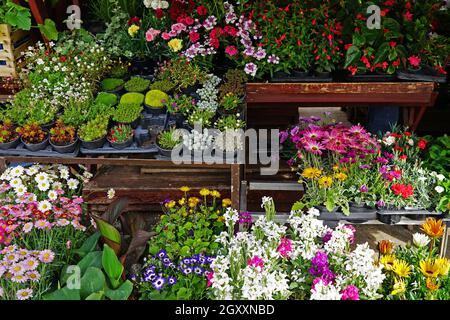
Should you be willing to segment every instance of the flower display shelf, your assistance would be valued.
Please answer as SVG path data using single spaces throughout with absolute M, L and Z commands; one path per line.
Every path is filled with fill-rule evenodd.
M 353 76 L 351 75 L 346 75 L 344 78 L 350 82 L 394 82 L 397 78 L 395 74 L 394 75 L 382 74 L 358 74 Z
M 364 211 L 355 212 L 351 212 L 348 216 L 343 213 L 338 211 L 336 212 L 329 212 L 325 209 L 324 211 L 320 210 L 320 214 L 319 219 L 326 221 L 344 221 L 356 223 L 360 223 L 365 222 L 371 220 L 377 219 L 377 210 L 373 209 L 374 210 L 368 209 Z
M 332 78 L 331 72 L 330 74 L 324 77 L 318 77 L 314 75 L 309 75 L 304 77 L 292 76 L 287 75 L 282 77 L 276 77 L 272 78 L 270 82 L 275 83 L 300 83 L 298 82 L 305 83 L 329 83 L 333 81 L 333 76 Z
M 428 66 L 423 66 L 422 69 L 416 72 L 411 72 L 407 70 L 399 70 L 397 73 L 397 78 L 404 81 L 420 81 L 429 82 L 431 81 L 441 83 L 446 83 L 447 79 L 447 75 L 439 75 L 432 67 Z
M 444 218 L 448 216 L 447 214 L 443 214 L 438 212 L 434 212 L 426 210 L 378 210 L 377 213 L 378 220 L 386 224 L 394 225 L 400 222 L 402 217 L 406 217 L 419 220 L 423 218 L 424 219 L 428 217 Z
M 80 151 L 80 143 L 77 143 L 77 147 L 75 149 L 72 153 L 61 153 L 54 151 L 49 144 L 45 149 L 38 151 L 31 151 L 25 148 L 25 145 L 21 142 L 16 148 L 12 149 L 4 150 L 0 150 L 0 156 L 28 156 L 45 157 L 68 158 L 77 157 Z
M 341 107 L 382 106 L 403 107 L 405 112 L 404 123 L 414 131 L 418 126 L 427 109 L 434 106 L 438 95 L 438 85 L 433 82 L 339 82 L 331 83 L 247 83 L 247 118 L 249 127 L 269 127 L 280 126 L 287 127 L 286 119 L 298 119 L 298 107 Z

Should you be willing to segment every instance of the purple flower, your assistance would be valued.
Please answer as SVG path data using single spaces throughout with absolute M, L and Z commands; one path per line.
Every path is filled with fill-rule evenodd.
M 369 165 L 360 165 L 359 168 L 362 169 L 369 169 L 372 167 Z
M 342 296 L 341 300 L 359 300 L 359 290 L 356 286 L 352 285 L 348 285 L 342 292 Z
M 382 200 L 380 200 L 376 202 L 377 207 L 381 208 L 385 207 L 385 202 Z
M 310 269 L 307 271 L 313 276 L 322 276 L 325 272 L 329 271 L 328 258 L 327 254 L 321 251 L 318 251 L 311 261 L 312 265 Z
M 323 240 L 322 238 L 324 244 L 331 240 L 332 236 L 332 231 L 327 231 L 323 238 Z
M 247 225 L 247 226 L 251 224 L 252 222 L 252 217 L 250 213 L 248 212 L 241 212 L 239 216 L 239 224 L 242 225 Z
M 257 60 L 261 60 L 265 58 L 266 56 L 266 51 L 262 48 L 258 48 L 258 49 L 255 55 L 254 56 Z
M 248 74 L 254 77 L 256 75 L 258 68 L 256 64 L 252 63 L 247 63 L 245 66 L 244 71 Z
M 184 275 L 188 275 L 192 273 L 193 272 L 193 268 L 191 267 L 187 267 L 182 270 L 182 271 Z
M 202 275 L 204 273 L 204 269 L 200 267 L 195 267 L 194 269 L 194 273 L 197 275 Z
M 288 166 L 292 167 L 293 166 L 295 165 L 295 160 L 293 159 L 289 159 L 287 162 Z
M 166 250 L 161 250 L 157 253 L 157 257 L 160 259 L 162 259 L 167 257 L 167 253 Z
M 168 279 L 168 283 L 171 285 L 173 285 L 177 283 L 177 279 L 174 277 L 169 277 Z
M 156 279 L 156 280 L 152 282 L 153 287 L 157 290 L 160 291 L 163 287 L 166 282 L 166 279 L 160 276 Z
M 280 143 L 282 144 L 288 139 L 289 135 L 288 131 L 286 129 L 285 131 L 281 131 L 279 135 L 280 139 Z
M 378 157 L 376 160 L 377 163 L 383 164 L 387 164 L 389 162 L 388 159 L 387 159 L 383 157 Z
M 366 185 L 362 185 L 359 189 L 360 192 L 362 193 L 366 193 L 370 190 L 369 189 Z
M 280 58 L 273 54 L 268 57 L 268 62 L 272 64 L 279 64 L 280 60 Z

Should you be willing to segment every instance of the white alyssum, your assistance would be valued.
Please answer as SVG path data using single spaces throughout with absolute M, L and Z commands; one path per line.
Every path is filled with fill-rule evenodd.
M 201 110 L 207 110 L 215 112 L 219 106 L 218 99 L 218 94 L 219 92 L 217 88 L 221 81 L 221 79 L 213 74 L 209 74 L 207 79 L 201 88 L 196 91 L 200 98 L 199 102 L 197 103 L 197 107 Z

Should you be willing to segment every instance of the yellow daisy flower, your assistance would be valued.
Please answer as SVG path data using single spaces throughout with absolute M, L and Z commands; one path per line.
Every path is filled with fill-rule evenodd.
M 191 189 L 187 186 L 182 186 L 180 189 L 180 191 L 185 192 L 185 193 L 190 191 Z
M 221 196 L 220 192 L 216 190 L 214 190 L 210 192 L 210 195 L 215 198 L 220 198 Z
M 439 269 L 437 265 L 435 264 L 433 260 L 429 259 L 425 260 L 420 261 L 419 266 L 420 264 L 420 270 L 425 277 L 427 277 L 436 278 L 439 274 Z
M 333 178 L 329 176 L 324 176 L 319 179 L 319 186 L 322 188 L 327 188 L 332 186 L 333 182 Z
M 180 206 L 184 205 L 186 202 L 186 198 L 182 197 L 184 198 L 181 198 L 178 202 Z
M 411 267 L 406 261 L 402 260 L 395 260 L 393 265 L 393 269 L 392 269 L 395 274 L 402 278 L 408 278 L 411 273 Z
M 437 267 L 439 271 L 439 275 L 442 276 L 446 276 L 449 272 L 450 266 L 450 262 L 448 259 L 444 258 L 437 258 L 434 263 Z
M 394 255 L 385 255 L 379 259 L 379 264 L 380 262 L 387 271 L 392 271 L 394 264 L 394 263 L 396 259 Z
M 401 279 L 396 279 L 394 284 L 393 289 L 391 293 L 391 295 L 399 295 L 403 294 L 406 290 L 406 283 Z
M 170 209 L 174 207 L 175 207 L 176 203 L 174 200 L 170 200 L 172 201 L 167 202 L 165 205 L 166 208 Z
M 229 207 L 233 204 L 232 203 L 231 199 L 227 198 L 226 198 L 222 200 L 222 205 L 224 208 Z
M 343 181 L 347 180 L 348 176 L 348 175 L 342 172 L 338 172 L 340 173 L 336 173 L 334 176 L 336 179 L 343 182 Z
M 322 172 L 322 171 L 316 168 L 308 167 L 310 168 L 305 168 L 302 173 L 301 176 L 308 179 L 314 179 L 319 178 Z
M 210 195 L 211 191 L 207 189 L 204 188 L 200 190 L 200 195 L 205 197 L 206 196 Z
M 436 239 L 441 237 L 444 233 L 445 227 L 443 224 L 442 220 L 437 220 L 434 218 L 427 218 L 425 222 L 422 226 L 422 231 L 423 231 L 429 236 L 432 238 Z

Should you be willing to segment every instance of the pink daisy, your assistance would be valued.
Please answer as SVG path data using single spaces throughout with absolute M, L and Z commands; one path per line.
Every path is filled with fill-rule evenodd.
M 51 263 L 53 261 L 55 254 L 50 250 L 44 250 L 39 253 L 39 260 L 44 263 Z
M 310 142 L 305 143 L 305 150 L 313 154 L 320 155 L 322 154 L 322 150 L 324 150 L 324 146 L 321 143 L 313 141 L 308 141 Z

